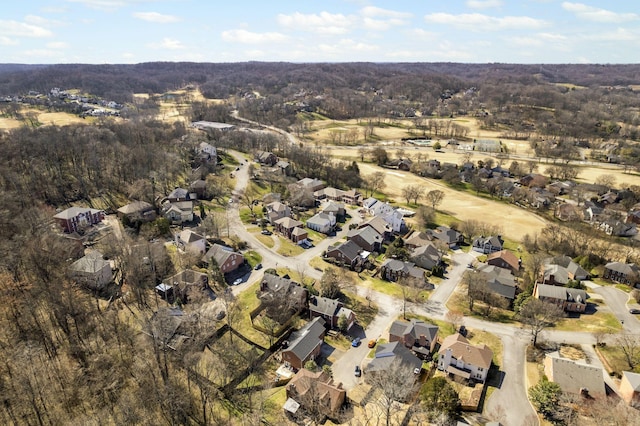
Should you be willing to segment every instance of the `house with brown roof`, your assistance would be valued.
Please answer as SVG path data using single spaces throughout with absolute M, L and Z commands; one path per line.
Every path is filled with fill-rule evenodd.
M 126 217 L 130 222 L 139 221 L 147 222 L 155 220 L 156 216 L 155 209 L 153 205 L 147 202 L 138 200 L 125 205 L 117 209 L 117 215 L 121 220 Z
M 294 219 L 290 217 L 282 217 L 274 222 L 274 230 L 286 238 L 291 240 L 296 243 L 303 240 L 307 238 L 307 232 L 301 229 L 295 233 L 296 228 L 303 228 L 304 224 L 300 221 Z
M 612 262 L 605 264 L 603 278 L 633 286 L 637 286 L 640 281 L 640 268 L 633 263 Z
M 640 407 L 640 374 L 632 372 L 626 371 L 622 371 L 622 377 L 620 383 L 619 389 L 619 393 L 622 399 L 628 404 L 634 407 Z
M 82 232 L 87 228 L 97 224 L 103 221 L 105 217 L 104 211 L 98 209 L 78 207 L 70 207 L 61 212 L 57 213 L 53 217 L 65 233 Z
M 549 381 L 557 383 L 563 392 L 592 397 L 597 398 L 606 396 L 604 377 L 602 368 L 597 366 L 586 364 L 585 360 L 574 360 L 562 357 L 559 351 L 557 351 L 546 354 L 544 362 L 544 372 Z
M 305 363 L 318 357 L 321 352 L 321 347 L 326 330 L 324 320 L 320 317 L 316 317 L 307 323 L 300 329 L 291 333 L 287 340 L 283 344 L 283 348 L 281 352 L 282 359 L 285 364 L 297 370 L 302 369 Z
M 362 202 L 362 194 L 358 191 L 355 189 L 351 189 L 344 192 L 343 192 L 341 200 L 335 200 L 337 201 L 341 201 L 347 204 L 354 205 L 360 205 Z
M 227 274 L 236 270 L 244 264 L 245 260 L 241 253 L 235 252 L 232 248 L 215 243 L 211 247 L 203 257 L 203 261 L 208 264 L 211 263 L 212 258 L 214 260 L 223 274 Z
M 318 412 L 329 418 L 336 418 L 340 411 L 346 400 L 346 391 L 340 382 L 336 384 L 330 376 L 323 371 L 312 372 L 302 367 L 286 386 L 286 394 L 287 398 L 294 400 L 298 405 L 293 404 L 294 409 L 287 409 L 295 419 L 303 419 L 304 415 L 298 411 L 303 412 L 308 409 Z
M 437 340 L 438 332 L 438 326 L 426 323 L 420 320 L 413 319 L 409 322 L 407 321 L 397 320 L 392 323 L 389 333 L 389 342 L 400 342 L 417 354 L 427 356 L 434 351 Z
M 413 231 L 405 240 L 404 244 L 406 248 L 411 250 L 424 245 L 431 244 L 434 238 L 429 233 L 420 231 L 420 232 Z
M 345 308 L 343 303 L 339 300 L 318 296 L 311 296 L 309 300 L 308 307 L 311 318 L 318 317 L 322 317 L 329 328 L 332 329 L 338 327 L 340 317 L 345 316 L 347 323 L 346 331 L 352 327 L 356 320 L 355 314 L 352 310 Z
M 520 269 L 521 260 L 512 252 L 508 250 L 500 250 L 502 251 L 495 252 L 488 255 L 486 261 L 487 264 L 499 267 L 505 269 L 510 270 L 512 274 L 517 275 Z
M 538 283 L 534 287 L 533 297 L 558 306 L 564 310 L 570 312 L 584 313 L 586 309 L 588 296 L 585 290 Z
M 492 363 L 493 353 L 490 348 L 485 345 L 474 346 L 470 344 L 468 340 L 458 332 L 449 336 L 444 339 L 438 352 L 438 361 L 437 368 L 442 371 L 446 372 L 450 375 L 469 380 L 470 379 L 484 383 L 486 379 Z

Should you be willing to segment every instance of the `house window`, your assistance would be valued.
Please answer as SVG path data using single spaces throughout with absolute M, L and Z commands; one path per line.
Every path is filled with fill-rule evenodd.
M 478 370 L 480 372 L 484 371 L 483 368 L 479 367 Z

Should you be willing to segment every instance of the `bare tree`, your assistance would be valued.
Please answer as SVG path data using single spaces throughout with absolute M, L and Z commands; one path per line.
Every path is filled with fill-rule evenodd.
M 621 349 L 623 353 L 630 370 L 633 370 L 640 362 L 640 338 L 636 335 L 626 334 L 622 334 L 616 339 L 616 343 Z
M 462 324 L 464 317 L 463 313 L 459 311 L 453 310 L 449 310 L 445 316 L 446 320 L 452 323 L 455 332 L 459 327 Z
M 427 200 L 431 205 L 434 210 L 441 204 L 445 196 L 444 192 L 440 190 L 431 190 L 433 191 L 429 191 L 426 195 Z
M 379 390 L 380 395 L 375 403 L 380 415 L 384 417 L 386 426 L 394 425 L 394 415 L 402 409 L 400 403 L 404 402 L 414 393 L 415 389 L 416 376 L 409 365 L 404 363 L 397 357 L 384 372 L 370 372 L 366 375 L 367 383 L 374 388 Z M 398 420 L 397 424 L 401 423 Z
M 378 171 L 366 176 L 363 179 L 363 184 L 364 188 L 368 190 L 371 197 L 375 192 L 381 191 L 385 188 L 386 184 L 384 180 L 385 178 L 385 172 Z
M 404 186 L 401 192 L 403 196 L 406 200 L 408 205 L 411 199 L 416 205 L 419 199 L 423 196 L 424 192 L 424 188 L 418 184 L 411 184 Z
M 564 312 L 562 308 L 552 303 L 545 302 L 535 298 L 530 298 L 520 309 L 518 315 L 520 320 L 529 330 L 531 334 L 533 346 L 536 346 L 538 337 L 541 331 L 552 325 L 564 316 Z

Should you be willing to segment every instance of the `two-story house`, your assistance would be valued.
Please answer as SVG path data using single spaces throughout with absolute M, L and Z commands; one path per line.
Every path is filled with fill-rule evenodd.
M 311 318 L 318 317 L 322 317 L 329 328 L 332 329 L 339 326 L 340 317 L 344 316 L 346 320 L 346 330 L 348 330 L 352 327 L 356 320 L 355 314 L 352 310 L 345 308 L 343 303 L 339 300 L 318 296 L 310 296 L 308 308 Z
M 633 263 L 612 262 L 605 264 L 603 278 L 633 286 L 637 286 L 640 281 L 640 268 Z
M 534 288 L 533 297 L 546 302 L 554 304 L 566 311 L 582 313 L 586 310 L 588 294 L 584 290 L 545 284 L 537 283 Z
M 437 342 L 438 330 L 438 326 L 426 323 L 423 321 L 414 319 L 409 322 L 405 321 L 397 320 L 392 323 L 389 333 L 389 342 L 401 342 L 406 347 L 410 349 L 414 352 L 423 356 L 429 356 L 434 350 Z
M 65 233 L 81 232 L 88 227 L 95 225 L 103 221 L 105 217 L 104 211 L 98 209 L 78 207 L 70 207 L 61 212 L 58 213 L 53 217 Z
M 438 361 L 437 368 L 448 373 L 448 374 L 469 380 L 473 380 L 484 383 L 486 379 L 492 363 L 493 353 L 490 348 L 485 345 L 475 346 L 470 344 L 468 340 L 458 332 L 449 336 L 444 339 L 438 352 Z
M 283 344 L 283 348 L 281 352 L 282 359 L 285 364 L 297 370 L 302 369 L 305 363 L 318 357 L 320 354 L 324 336 L 326 332 L 325 323 L 321 317 L 315 317 L 303 326 L 300 330 L 292 332 L 288 339 Z
M 211 263 L 212 258 L 214 260 L 223 274 L 227 274 L 236 270 L 245 263 L 245 259 L 240 253 L 233 251 L 232 248 L 215 243 L 211 247 L 203 257 L 203 261 L 208 264 Z
M 504 242 L 500 235 L 495 236 L 491 236 L 487 237 L 482 236 L 477 238 L 473 241 L 472 248 L 473 251 L 479 252 L 484 254 L 488 254 L 501 251 L 503 247 Z

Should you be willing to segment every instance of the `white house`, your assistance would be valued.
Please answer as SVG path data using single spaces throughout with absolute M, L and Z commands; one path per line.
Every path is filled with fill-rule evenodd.
M 167 203 L 163 208 L 163 216 L 173 224 L 181 224 L 185 222 L 193 221 L 193 201 L 179 201 L 181 202 Z
M 217 151 L 216 147 L 213 146 L 206 142 L 201 142 L 199 146 L 201 152 L 205 153 L 211 156 L 214 160 L 217 156 Z
M 100 290 L 112 280 L 112 269 L 109 261 L 104 260 L 102 253 L 94 250 L 70 265 L 69 270 L 71 277 L 80 284 L 95 290 Z
M 384 216 L 383 218 L 391 227 L 394 232 L 398 233 L 402 233 L 406 228 L 406 224 L 404 219 L 404 215 L 398 210 L 394 210 L 391 214 Z
M 486 345 L 476 346 L 470 345 L 468 340 L 459 333 L 448 336 L 444 339 L 438 353 L 438 369 L 452 375 L 467 379 L 472 379 L 481 382 L 485 381 L 491 366 L 493 353 Z
M 321 233 L 327 234 L 331 232 L 334 228 L 336 224 L 336 216 L 332 213 L 318 213 L 312 217 L 307 220 L 306 225 L 308 228 Z
M 206 251 L 206 239 L 202 236 L 190 230 L 186 229 L 175 235 L 175 237 L 177 246 L 185 251 L 196 254 L 204 255 Z

